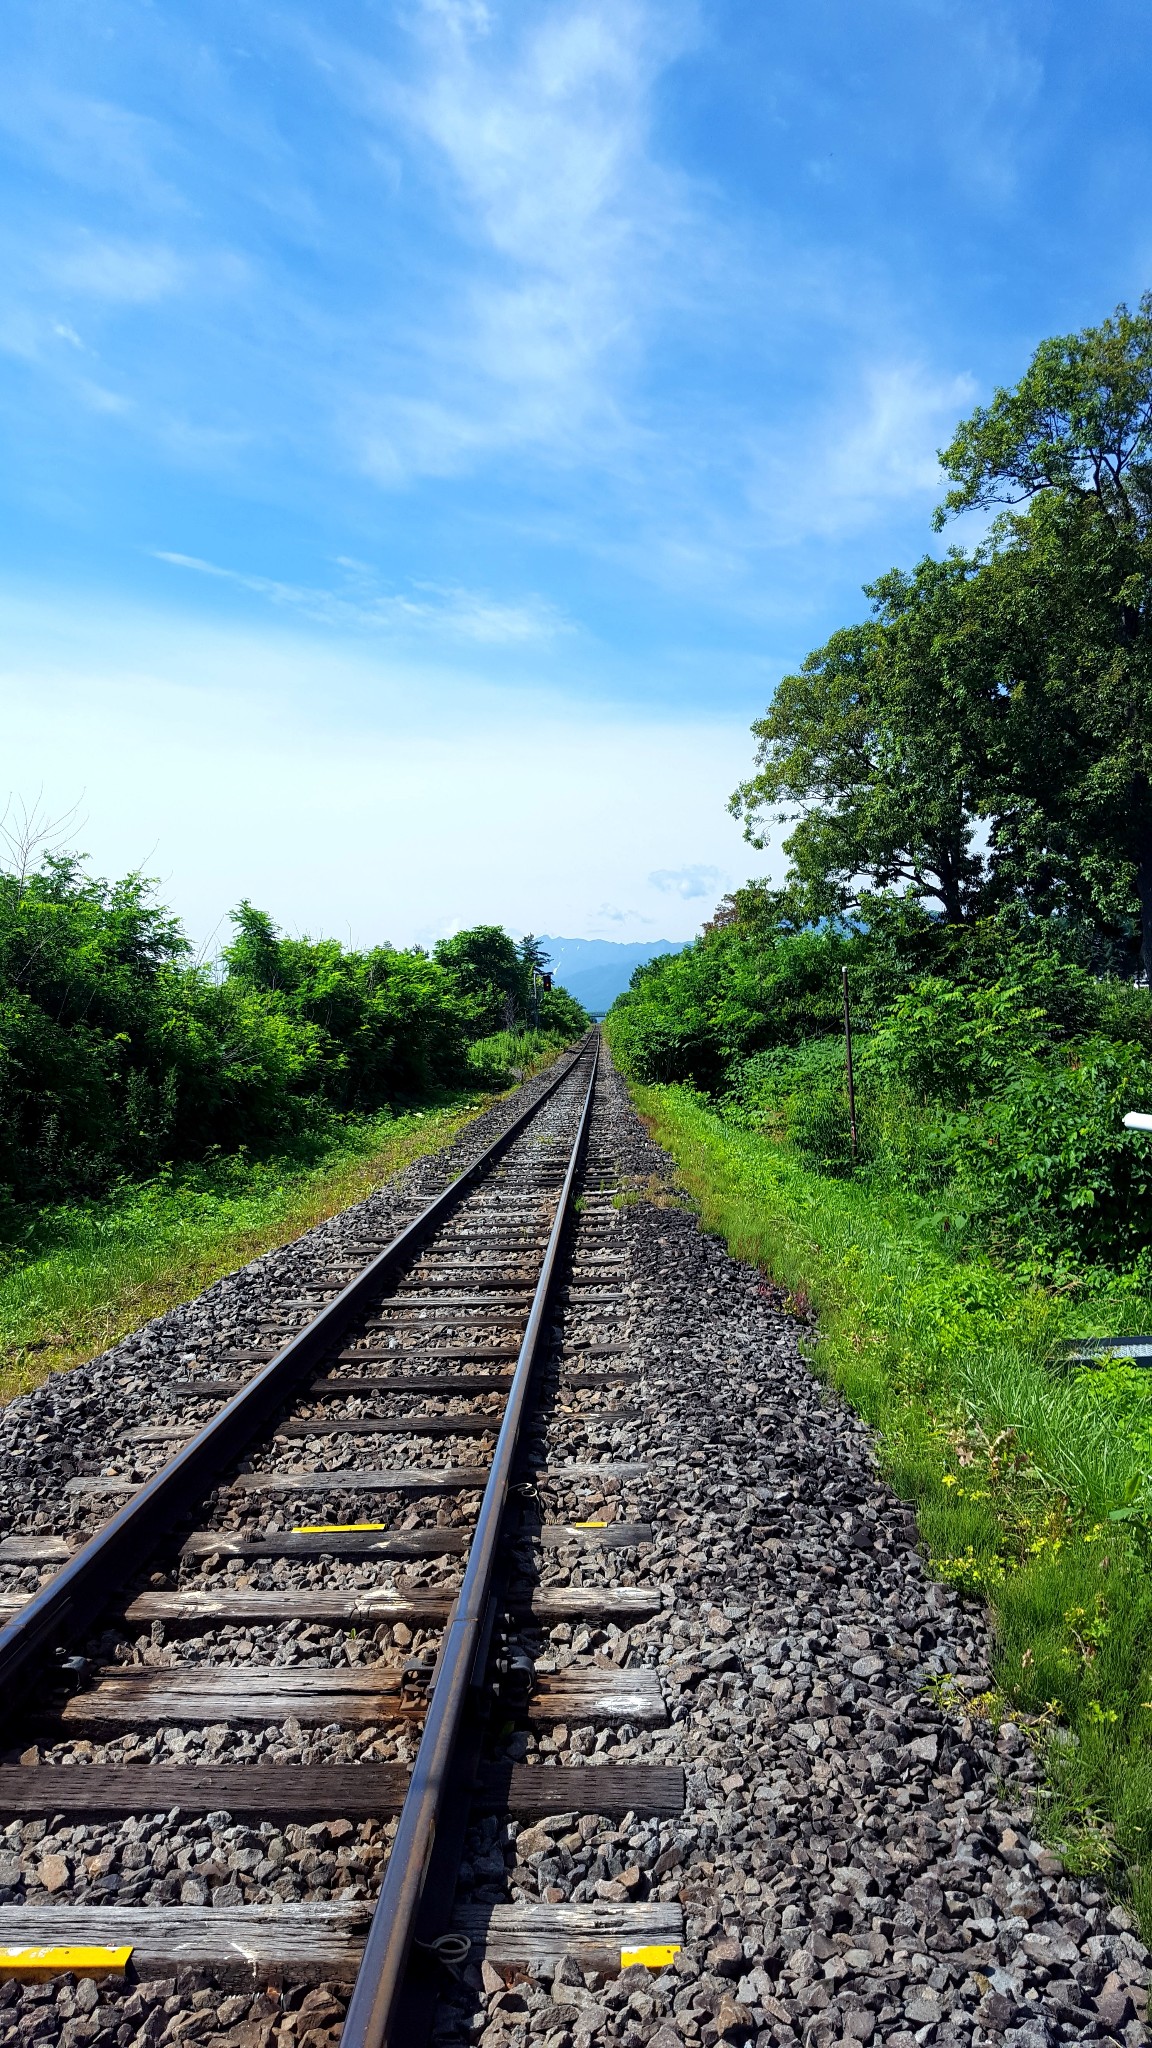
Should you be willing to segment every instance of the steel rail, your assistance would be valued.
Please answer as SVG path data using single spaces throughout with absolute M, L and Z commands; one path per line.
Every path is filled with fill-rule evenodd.
M 445 1630 L 426 1721 L 341 2036 L 341 2048 L 403 2048 L 394 2030 L 426 1876 L 484 1631 L 495 1562 L 538 1346 L 543 1332 L 571 1200 L 586 1141 L 598 1061 L 598 1040 L 589 1084 L 531 1310 L 511 1384 L 461 1588 Z
M 0 1714 L 9 1715 L 45 1660 L 67 1648 L 77 1634 L 87 1633 L 128 1576 L 136 1571 L 170 1528 L 242 1452 L 296 1384 L 320 1360 L 391 1273 L 408 1259 L 423 1237 L 454 1208 L 465 1192 L 488 1172 L 588 1053 L 588 1038 L 534 1100 L 516 1116 L 506 1129 L 292 1338 L 214 1418 L 122 1507 L 0 1631 Z

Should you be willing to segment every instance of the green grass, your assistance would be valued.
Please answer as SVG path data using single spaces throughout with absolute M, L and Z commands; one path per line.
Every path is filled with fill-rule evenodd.
M 521 1032 L 503 1031 L 473 1042 L 467 1053 L 468 1067 L 479 1087 L 500 1088 L 520 1083 L 550 1064 L 572 1042 L 561 1034 L 530 1030 Z
M 705 1225 L 816 1311 L 821 1335 L 813 1362 L 875 1429 L 882 1468 L 898 1493 L 914 1505 L 932 1571 L 990 1605 L 996 1629 L 995 1689 L 981 1705 L 993 1716 L 1011 1711 L 1031 1727 L 1047 1762 L 1048 1784 L 1041 1822 L 1073 1870 L 1102 1870 L 1131 1898 L 1148 1934 L 1152 1917 L 1152 1378 L 1128 1366 L 1073 1372 L 1055 1363 L 1056 1345 L 1067 1336 L 1152 1329 L 1152 1304 L 1118 1284 L 1077 1303 L 981 1259 L 955 1257 L 937 1219 L 908 1198 L 817 1174 L 772 1139 L 726 1124 L 690 1089 L 636 1087 L 632 1093 L 656 1140 L 670 1153 Z
M 213 1280 L 362 1198 L 417 1157 L 446 1147 L 484 1104 L 464 1095 L 426 1111 L 347 1122 L 317 1157 L 256 1161 L 229 1155 L 198 1167 L 167 1171 L 143 1183 L 127 1183 L 106 1199 L 45 1209 L 28 1220 L 23 1249 L 7 1251 L 0 1279 L 0 1402 L 28 1390 L 48 1376 L 91 1357 L 154 1315 L 199 1292 Z

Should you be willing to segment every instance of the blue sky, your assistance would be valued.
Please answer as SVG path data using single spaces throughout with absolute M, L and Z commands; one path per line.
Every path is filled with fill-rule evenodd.
M 747 729 L 781 674 L 862 607 L 861 582 L 929 547 L 938 448 L 958 415 L 1021 370 L 1040 337 L 1091 322 L 1152 284 L 1151 16 L 1133 0 L 1008 6 L 987 0 L 713 0 L 402 0 L 402 4 L 9 0 L 0 95 L 1 646 L 6 786 L 59 811 L 80 797 L 85 842 L 104 871 L 144 863 L 204 943 L 243 893 L 295 929 L 419 941 L 479 918 L 588 936 L 686 937 L 722 889 L 760 867 L 724 807 L 752 752 Z

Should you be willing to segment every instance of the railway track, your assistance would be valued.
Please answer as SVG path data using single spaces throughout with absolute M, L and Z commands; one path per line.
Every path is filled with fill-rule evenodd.
M 66 1971 L 126 1981 L 120 2040 L 133 2039 L 132 1980 L 170 1980 L 193 2018 L 235 1992 L 263 1995 L 271 2015 L 296 2005 L 351 2048 L 419 2041 L 433 2027 L 439 1995 L 464 1973 L 563 1964 L 604 1972 L 669 1961 L 683 1936 L 681 1907 L 607 1880 L 594 1900 L 510 1900 L 476 1873 L 475 1835 L 516 1834 L 547 1818 L 577 1843 L 587 1822 L 679 1813 L 684 1774 L 665 1765 L 583 1759 L 668 1717 L 655 1670 L 627 1666 L 628 1629 L 660 1612 L 664 1596 L 643 1571 L 653 1530 L 626 1510 L 645 1465 L 604 1455 L 629 1420 L 628 1297 L 612 1161 L 596 1141 L 597 1041 L 590 1038 L 484 1153 L 386 1244 L 345 1239 L 339 1261 L 297 1262 L 295 1288 L 245 1342 L 186 1357 L 166 1381 L 166 1413 L 142 1422 L 122 1416 L 107 1468 L 66 1482 L 71 1511 L 107 1517 L 85 1542 L 66 1522 L 0 1540 L 0 1682 L 9 1748 L 0 1770 L 0 1827 L 22 1844 L 39 1833 L 36 1898 L 0 1905 L 0 1943 L 8 1976 L 49 1979 Z M 97 1842 L 114 1826 L 135 1829 L 140 1851 L 110 1886 Z
M 0 2047 L 323 2048 L 375 2037 L 451 2048 L 709 2048 L 716 2041 L 770 2048 L 990 2048 L 1104 2041 L 1145 2048 L 1148 1956 L 1123 1905 L 1032 1836 L 1040 1765 L 1022 1728 L 981 1711 L 992 1683 L 986 1618 L 924 1569 L 907 1510 L 878 1474 L 867 1429 L 805 1371 L 796 1321 L 762 1277 L 699 1228 L 605 1060 L 588 1103 L 592 1047 L 474 1125 L 453 1156 L 421 1162 L 396 1183 L 0 1414 L 0 1596 L 13 1620 L 0 1635 L 7 1747 L 0 1762 Z M 534 1328 L 535 1356 L 487 1602 L 463 1598 L 516 1373 Z M 436 1762 L 434 1710 L 450 1698 L 453 1609 L 470 1669 L 446 1763 Z M 120 1527 L 120 1552 L 86 1580 L 85 1543 Z M 167 1470 L 184 1490 L 160 1513 L 150 1482 Z M 233 1431 L 230 1449 L 196 1447 L 211 1421 Z M 255 1389 L 246 1430 L 231 1404 Z

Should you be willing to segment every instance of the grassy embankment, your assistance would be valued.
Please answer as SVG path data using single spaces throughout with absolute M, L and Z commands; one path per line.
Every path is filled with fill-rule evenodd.
M 0 1403 L 39 1384 L 51 1373 L 85 1361 L 151 1317 L 196 1294 L 216 1279 L 364 1197 L 420 1156 L 443 1149 L 496 1095 L 464 1092 L 421 1111 L 348 1121 L 310 1155 L 257 1161 L 226 1155 L 201 1166 L 167 1171 L 143 1183 L 127 1183 L 105 1199 L 49 1207 L 27 1217 L 20 1247 L 0 1247 Z M 475 1045 L 470 1060 L 478 1088 L 498 1091 L 552 1063 L 564 1044 L 541 1034 L 501 1035 Z
M 990 1260 L 954 1257 L 936 1218 L 909 1200 L 815 1173 L 770 1139 L 728 1126 L 690 1089 L 636 1086 L 632 1093 L 654 1137 L 672 1156 L 704 1223 L 816 1310 L 821 1333 L 815 1364 L 875 1429 L 882 1466 L 895 1489 L 914 1505 L 933 1573 L 990 1604 L 996 1627 L 995 1689 L 980 1704 L 985 1712 L 1024 1719 L 1045 1753 L 1049 1785 L 1040 1823 L 1074 1870 L 1101 1870 L 1132 1899 L 1147 1934 L 1152 1927 L 1152 1511 L 1147 1507 L 1152 1459 L 1152 1383 L 1132 1367 L 1071 1371 L 1053 1364 L 1053 1348 L 1064 1337 L 1152 1328 L 1152 1305 L 1119 1287 L 1080 1306 L 1000 1270 Z

